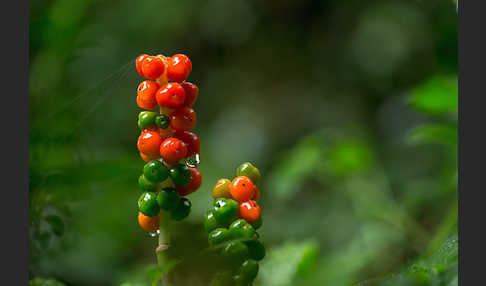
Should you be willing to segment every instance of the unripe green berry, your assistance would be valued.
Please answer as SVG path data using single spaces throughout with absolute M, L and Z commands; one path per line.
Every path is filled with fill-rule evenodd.
M 171 187 L 167 187 L 163 189 L 157 194 L 157 201 L 161 209 L 168 211 L 170 211 L 174 209 L 178 206 L 180 198 L 178 193 L 176 189 Z
M 158 215 L 160 211 L 160 208 L 157 202 L 155 193 L 151 192 L 144 192 L 140 197 L 138 201 L 139 211 L 141 212 L 145 215 L 150 217 L 154 217 Z

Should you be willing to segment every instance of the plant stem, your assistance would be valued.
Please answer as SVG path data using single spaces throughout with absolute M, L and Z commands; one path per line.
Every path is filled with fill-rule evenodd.
M 163 211 L 160 216 L 160 220 L 159 229 L 160 233 L 159 234 L 158 247 L 157 245 L 156 252 L 157 262 L 159 266 L 165 266 L 168 261 L 167 255 L 167 251 L 170 246 L 170 222 L 169 213 Z M 162 285 L 166 286 L 170 285 L 169 284 L 166 272 L 163 276 L 161 281 Z

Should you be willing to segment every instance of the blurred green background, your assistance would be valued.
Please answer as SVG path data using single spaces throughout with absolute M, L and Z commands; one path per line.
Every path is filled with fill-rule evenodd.
M 136 73 L 134 59 L 141 53 L 170 55 L 183 52 L 191 58 L 194 68 L 188 80 L 200 86 L 200 96 L 194 107 L 199 120 L 194 131 L 201 137 L 203 186 L 190 197 L 194 207 L 188 219 L 175 224 L 173 256 L 184 260 L 173 269 L 174 285 L 208 285 L 214 270 L 201 252 L 208 247 L 202 224 L 203 213 L 212 205 L 211 188 L 220 177 L 233 178 L 238 164 L 251 160 L 262 171 L 261 202 L 264 224 L 260 232 L 268 251 L 254 285 L 457 285 L 457 18 L 455 1 L 413 1 L 311 1 L 307 0 L 261 1 L 246 0 L 172 1 L 65 1 L 31 0 L 30 5 L 30 276 L 32 285 L 57 285 L 55 280 L 68 285 L 150 285 L 154 272 L 156 240 L 140 229 L 137 222 L 138 177 L 143 165 L 136 148 L 137 124 L 136 88 L 142 79 Z

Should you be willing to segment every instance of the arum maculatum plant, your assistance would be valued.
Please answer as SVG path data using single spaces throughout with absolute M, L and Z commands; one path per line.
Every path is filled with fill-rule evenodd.
M 236 171 L 236 177 L 231 181 L 225 178 L 219 179 L 213 188 L 212 193 L 214 200 L 213 208 L 206 213 L 204 219 L 204 226 L 208 234 L 208 244 L 220 255 L 222 267 L 213 278 L 210 286 L 235 285 L 252 285 L 258 273 L 259 266 L 258 262 L 265 257 L 265 248 L 257 231 L 262 225 L 261 209 L 256 200 L 261 196 L 257 184 L 260 179 L 260 171 L 250 163 L 246 162 L 240 165 Z
M 184 220 L 191 213 L 191 201 L 186 197 L 201 187 L 202 175 L 197 169 L 199 163 L 200 141 L 198 136 L 190 131 L 196 124 L 196 114 L 192 107 L 198 97 L 199 89 L 195 84 L 185 81 L 192 69 L 191 61 L 186 55 L 178 54 L 171 57 L 160 55 L 154 56 L 143 54 L 136 58 L 136 69 L 139 75 L 147 79 L 141 82 L 138 87 L 136 101 L 138 106 L 144 110 L 138 115 L 138 126 L 141 132 L 137 144 L 140 156 L 146 163 L 138 180 L 142 193 L 138 201 L 139 212 L 138 217 L 139 225 L 153 236 L 159 236 L 158 245 L 156 249 L 157 262 L 161 265 L 167 262 L 164 254 L 170 246 L 170 222 Z

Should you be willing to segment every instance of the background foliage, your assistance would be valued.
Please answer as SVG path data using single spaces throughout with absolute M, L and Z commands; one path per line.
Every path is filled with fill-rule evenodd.
M 214 269 L 202 252 L 207 246 L 201 220 L 211 203 L 210 189 L 219 177 L 234 177 L 235 168 L 242 162 L 251 161 L 262 170 L 262 201 L 264 224 L 261 233 L 268 250 L 255 285 L 457 285 L 457 23 L 455 2 L 451 1 L 357 1 L 254 1 L 250 0 L 166 1 L 154 0 L 138 1 L 66 1 L 32 0 L 30 4 L 30 267 L 31 285 L 148 285 L 162 272 L 153 266 L 155 241 L 137 226 L 137 178 L 143 165 L 136 150 L 137 126 L 136 88 L 141 79 L 136 73 L 133 61 L 142 52 L 170 54 L 181 52 L 191 56 L 194 69 L 189 79 L 200 86 L 201 94 L 195 106 L 198 117 L 196 131 L 202 139 L 202 189 L 191 196 L 193 210 L 188 219 L 175 225 L 173 257 L 183 258 L 172 270 L 178 285 L 207 285 Z

